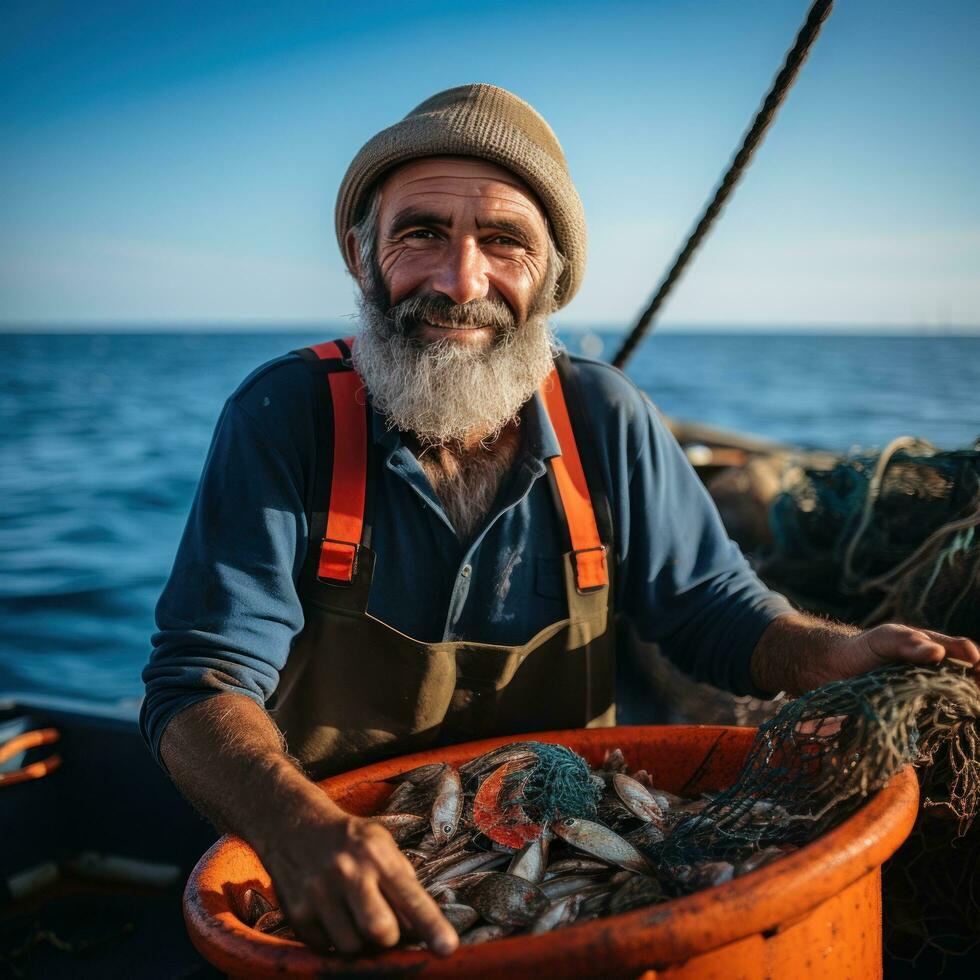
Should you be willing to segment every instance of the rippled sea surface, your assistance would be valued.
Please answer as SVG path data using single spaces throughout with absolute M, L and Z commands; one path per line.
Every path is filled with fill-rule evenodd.
M 141 692 L 139 673 L 148 651 L 155 601 L 168 574 L 222 401 L 255 366 L 279 353 L 334 335 L 329 329 L 319 334 L 132 334 L 0 335 L 0 692 L 38 692 L 135 703 Z M 803 445 L 843 451 L 853 446 L 881 446 L 900 433 L 922 436 L 947 449 L 968 445 L 980 434 L 980 337 L 900 337 L 668 334 L 654 335 L 635 356 L 628 373 L 669 414 Z M 606 358 L 615 350 L 615 336 L 604 335 Z M 581 338 L 570 334 L 565 341 L 576 351 Z

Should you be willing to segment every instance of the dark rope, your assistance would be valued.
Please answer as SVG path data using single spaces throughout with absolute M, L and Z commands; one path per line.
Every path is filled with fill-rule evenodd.
M 613 360 L 615 366 L 622 368 L 636 347 L 651 328 L 654 318 L 718 216 L 772 122 L 779 107 L 795 80 L 797 75 L 833 6 L 834 0 L 815 0 L 810 9 L 807 18 L 761 106 L 739 149 L 692 233 L 659 286 L 655 295 L 624 342 Z

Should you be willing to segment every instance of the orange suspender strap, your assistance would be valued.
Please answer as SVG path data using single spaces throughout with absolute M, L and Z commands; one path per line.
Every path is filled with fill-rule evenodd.
M 367 465 L 367 418 L 364 404 L 358 402 L 357 394 L 363 385 L 357 372 L 352 369 L 331 372 L 328 377 L 333 409 L 333 463 L 329 507 L 325 533 L 321 546 L 317 574 L 318 579 L 346 585 L 353 580 L 358 549 L 362 538 L 365 508 Z M 342 360 L 345 355 L 336 342 L 325 342 L 309 348 L 322 360 Z M 346 339 L 345 343 L 350 348 L 354 339 Z
M 605 548 L 600 537 L 591 498 L 557 369 L 554 369 L 542 386 L 541 393 L 561 449 L 561 455 L 550 460 L 569 531 L 578 590 L 583 593 L 606 586 L 609 582 Z

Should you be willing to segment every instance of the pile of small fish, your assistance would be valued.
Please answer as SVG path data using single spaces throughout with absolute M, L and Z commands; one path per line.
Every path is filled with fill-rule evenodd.
M 621 750 L 608 751 L 600 768 L 591 771 L 571 750 L 560 749 L 580 765 L 593 818 L 553 810 L 547 815 L 523 804 L 513 785 L 523 786 L 545 752 L 553 757 L 556 747 L 530 741 L 502 746 L 457 768 L 443 763 L 428 764 L 395 777 L 396 787 L 375 819 L 388 829 L 415 869 L 419 880 L 467 945 L 519 933 L 540 934 L 571 924 L 628 911 L 725 882 L 761 867 L 792 849 L 790 845 L 760 848 L 737 864 L 722 860 L 679 866 L 658 865 L 657 846 L 683 821 L 705 809 L 712 797 L 687 800 L 655 787 L 644 769 L 629 773 Z M 244 897 L 243 920 L 257 930 L 282 937 L 295 938 L 281 912 L 251 889 Z M 759 805 L 779 809 L 777 804 L 759 800 Z

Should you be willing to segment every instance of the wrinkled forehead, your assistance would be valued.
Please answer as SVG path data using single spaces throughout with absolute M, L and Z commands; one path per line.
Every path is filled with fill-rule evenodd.
M 521 217 L 543 230 L 547 227 L 546 213 L 531 188 L 512 171 L 491 162 L 471 157 L 440 156 L 410 161 L 392 170 L 380 184 L 380 206 L 382 223 L 402 208 L 416 206 L 455 208 L 465 207 L 472 210 L 506 211 Z

